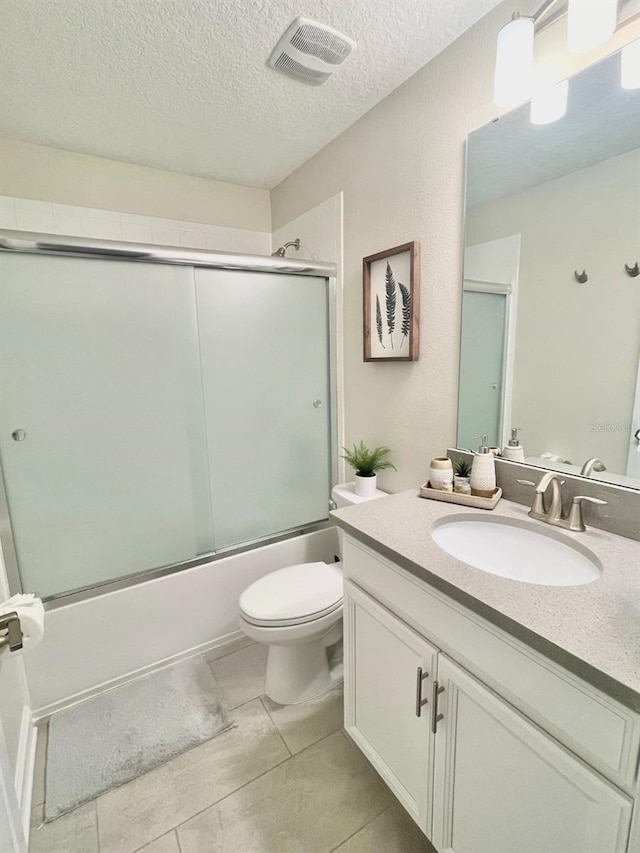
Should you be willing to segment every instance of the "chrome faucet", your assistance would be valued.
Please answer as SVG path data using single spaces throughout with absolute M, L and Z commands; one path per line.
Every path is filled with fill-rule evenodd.
M 535 490 L 534 499 L 528 515 L 532 518 L 575 532 L 580 532 L 586 530 L 582 514 L 582 505 L 586 502 L 602 506 L 607 505 L 607 501 L 587 496 L 578 495 L 573 498 L 569 512 L 565 517 L 563 513 L 561 488 L 564 482 L 555 472 L 547 472 L 541 478 L 537 485 L 527 480 L 517 480 L 521 484 L 533 486 Z M 551 485 L 551 500 L 547 508 L 545 494 Z
M 590 476 L 593 471 L 598 472 L 602 472 L 607 470 L 603 462 L 597 458 L 593 457 L 586 461 L 579 472 L 583 476 Z

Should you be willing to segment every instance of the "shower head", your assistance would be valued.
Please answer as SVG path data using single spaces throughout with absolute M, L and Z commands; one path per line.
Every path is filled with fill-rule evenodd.
M 290 247 L 294 247 L 299 252 L 301 243 L 300 238 L 298 238 L 293 241 L 287 242 L 282 246 L 272 253 L 272 256 L 285 258 L 286 249 Z

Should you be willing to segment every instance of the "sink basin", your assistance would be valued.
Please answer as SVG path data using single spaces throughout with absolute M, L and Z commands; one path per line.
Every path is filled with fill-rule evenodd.
M 440 548 L 459 560 L 485 572 L 523 582 L 542 585 L 567 586 L 586 584 L 598 579 L 602 571 L 601 560 L 586 547 L 552 528 L 548 529 L 519 520 L 498 516 L 487 518 L 463 514 L 444 518 L 435 522 L 431 531 L 432 538 Z

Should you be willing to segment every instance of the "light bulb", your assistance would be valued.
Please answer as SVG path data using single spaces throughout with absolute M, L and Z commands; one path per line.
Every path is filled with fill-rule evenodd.
M 515 18 L 503 27 L 498 34 L 495 72 L 494 99 L 496 105 L 502 107 L 513 107 L 526 101 L 531 97 L 533 74 L 533 56 L 534 22 L 532 18 Z
M 624 89 L 635 89 L 640 88 L 640 38 L 624 47 L 621 52 L 621 84 Z
M 530 114 L 530 119 L 532 124 L 539 125 L 549 124 L 563 117 L 566 113 L 568 94 L 568 80 L 564 80 L 535 95 L 531 101 Z
M 576 53 L 588 51 L 605 43 L 615 30 L 617 21 L 617 0 L 569 0 L 568 9 L 568 47 L 571 52 Z

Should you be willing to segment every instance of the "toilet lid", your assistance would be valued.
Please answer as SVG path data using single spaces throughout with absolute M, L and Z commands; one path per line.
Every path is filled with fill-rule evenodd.
M 285 620 L 299 620 L 319 616 L 336 608 L 342 602 L 343 592 L 343 578 L 341 573 L 334 567 L 323 562 L 314 562 L 294 565 L 275 571 L 256 581 L 243 592 L 239 600 L 240 609 L 249 621 L 266 622 L 281 622 Z

